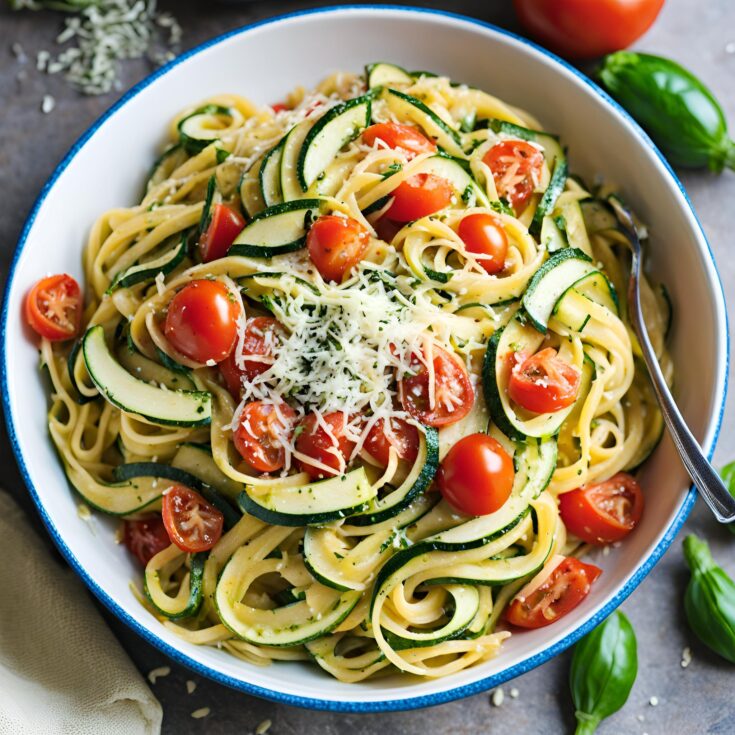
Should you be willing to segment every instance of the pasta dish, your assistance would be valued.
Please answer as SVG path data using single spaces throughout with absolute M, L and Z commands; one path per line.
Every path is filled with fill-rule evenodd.
M 133 583 L 140 602 L 165 626 L 193 644 L 215 646 L 254 664 L 307 659 L 345 683 L 397 671 L 427 677 L 445 676 L 494 657 L 507 637 L 553 623 L 584 601 L 602 570 L 580 559 L 592 548 L 621 542 L 640 520 L 645 500 L 633 473 L 656 446 L 663 425 L 620 294 L 624 292 L 629 264 L 625 237 L 606 201 L 616 193 L 603 183 L 588 184 L 570 173 L 563 144 L 530 115 L 482 91 L 433 74 L 375 62 L 361 74 L 335 73 L 310 91 L 296 89 L 283 102 L 262 108 L 236 95 L 218 94 L 183 111 L 170 125 L 168 145 L 151 170 L 139 204 L 106 211 L 93 226 L 83 257 L 84 289 L 67 274 L 42 279 L 27 296 L 26 317 L 40 336 L 42 362 L 51 380 L 49 431 L 71 484 L 86 506 L 120 519 L 119 539 L 141 563 L 143 584 Z M 663 286 L 642 283 L 648 329 L 667 377 L 672 366 L 664 344 L 672 314 Z

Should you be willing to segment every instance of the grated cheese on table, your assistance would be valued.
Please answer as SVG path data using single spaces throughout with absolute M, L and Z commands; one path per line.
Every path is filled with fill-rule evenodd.
M 55 56 L 46 50 L 39 51 L 36 60 L 37 70 L 52 74 L 63 73 L 69 83 L 83 93 L 91 95 L 107 93 L 122 86 L 118 77 L 118 63 L 123 60 L 147 57 L 152 63 L 163 64 L 175 57 L 171 49 L 181 41 L 181 28 L 172 14 L 158 12 L 155 0 L 91 0 L 87 3 L 69 3 L 63 29 L 56 39 L 57 44 L 65 47 Z M 11 6 L 15 9 L 41 10 L 56 4 L 39 0 L 14 0 Z

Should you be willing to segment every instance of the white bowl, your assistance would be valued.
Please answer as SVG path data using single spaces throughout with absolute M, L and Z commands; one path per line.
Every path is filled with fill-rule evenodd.
M 350 711 L 380 711 L 434 705 L 485 690 L 526 671 L 565 649 L 615 609 L 639 584 L 674 539 L 696 498 L 670 441 L 664 440 L 643 470 L 642 482 L 647 491 L 647 508 L 641 524 L 622 546 L 596 561 L 606 570 L 584 603 L 552 627 L 514 635 L 496 659 L 442 679 L 421 681 L 397 676 L 359 684 L 338 683 L 315 666 L 296 663 L 257 668 L 216 649 L 191 646 L 166 630 L 141 607 L 129 591 L 129 579 L 139 574 L 122 547 L 113 543 L 112 524 L 101 517 L 87 523 L 77 516 L 77 506 L 46 431 L 47 396 L 39 374 L 36 347 L 23 326 L 22 301 L 29 286 L 44 274 L 65 271 L 81 277 L 81 249 L 93 220 L 106 208 L 137 203 L 144 176 L 159 147 L 168 122 L 178 110 L 213 93 L 233 90 L 263 104 L 277 100 L 298 83 L 309 87 L 335 69 L 359 71 L 367 61 L 390 60 L 408 68 L 429 69 L 482 88 L 532 112 L 569 146 L 572 170 L 593 178 L 599 172 L 617 185 L 651 230 L 651 269 L 670 289 L 676 319 L 671 341 L 679 404 L 695 435 L 709 453 L 715 442 L 725 398 L 728 352 L 725 303 L 716 267 L 704 235 L 682 187 L 653 144 L 623 110 L 575 70 L 531 43 L 478 21 L 439 12 L 404 8 L 348 7 L 298 13 L 236 30 L 185 54 L 132 89 L 77 142 L 46 184 L 25 226 L 10 273 L 2 317 L 3 400 L 11 441 L 26 482 L 48 529 L 65 557 L 104 604 L 145 638 L 174 659 L 222 683 L 259 696 L 313 708 Z

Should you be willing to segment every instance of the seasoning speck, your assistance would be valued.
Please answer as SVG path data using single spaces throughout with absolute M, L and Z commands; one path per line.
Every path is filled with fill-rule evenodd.
M 659 704 L 659 700 L 656 696 L 652 696 L 649 700 L 649 702 L 650 706 L 654 707 L 658 705 Z
M 256 735 L 265 735 L 272 725 L 272 721 L 270 719 L 266 719 L 260 723 L 257 727 L 255 731 Z
M 48 114 L 53 111 L 56 105 L 55 97 L 48 95 L 44 95 L 41 105 L 41 110 L 44 114 Z
M 204 707 L 196 710 L 191 713 L 191 717 L 195 719 L 200 719 L 208 716 L 211 711 L 209 707 Z
M 498 688 L 494 690 L 491 696 L 491 702 L 492 706 L 496 707 L 500 707 L 503 703 L 504 699 L 504 693 L 502 688 L 498 686 Z
M 515 699 L 519 697 L 519 690 L 514 687 L 510 689 L 509 693 L 510 697 Z
M 151 684 L 155 684 L 157 679 L 163 677 L 168 676 L 171 672 L 170 666 L 163 666 L 157 668 L 150 671 L 147 678 Z
M 20 43 L 16 42 L 11 45 L 11 50 L 18 62 L 22 64 L 27 62 L 28 58 L 23 48 Z
M 682 668 L 687 668 L 690 663 L 691 663 L 692 659 L 692 653 L 691 648 L 687 646 L 682 650 L 681 660 L 680 664 Z
M 197 686 L 196 682 L 192 680 L 187 680 L 186 683 L 187 694 L 192 694 L 195 690 Z

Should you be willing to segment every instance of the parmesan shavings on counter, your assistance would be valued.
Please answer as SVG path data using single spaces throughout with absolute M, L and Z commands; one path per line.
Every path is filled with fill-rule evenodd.
M 181 28 L 172 14 L 157 12 L 156 0 L 69 0 L 65 3 L 49 2 L 45 0 L 15 0 L 11 4 L 14 9 L 40 10 L 47 8 L 59 9 L 60 4 L 69 14 L 64 21 L 64 28 L 55 41 L 60 45 L 70 44 L 55 57 L 44 49 L 37 54 L 37 68 L 50 74 L 63 73 L 68 82 L 86 95 L 104 94 L 121 87 L 118 77 L 118 61 L 147 57 L 156 64 L 165 63 L 175 57 L 171 49 L 181 41 Z

